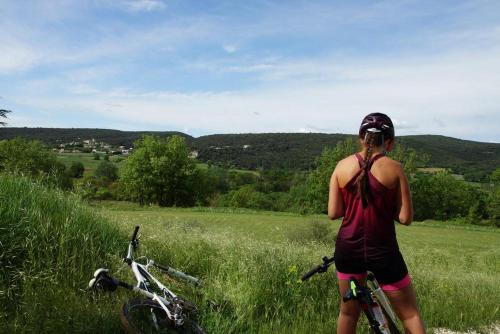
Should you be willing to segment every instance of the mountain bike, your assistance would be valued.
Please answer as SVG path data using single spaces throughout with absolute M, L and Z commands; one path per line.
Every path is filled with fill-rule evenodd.
M 401 334 L 396 325 L 396 317 L 385 294 L 380 287 L 373 274 L 374 273 L 368 272 L 367 279 L 367 286 L 362 286 L 353 276 L 349 280 L 349 290 L 342 297 L 344 302 L 356 300 L 358 301 L 368 321 L 371 331 L 376 334 Z M 300 280 L 305 281 L 317 273 L 323 273 L 327 271 L 329 267 L 334 263 L 334 257 L 329 258 L 325 256 L 322 258 L 323 262 L 302 276 Z
M 121 309 L 120 318 L 123 329 L 128 333 L 191 333 L 204 334 L 203 329 L 191 318 L 196 312 L 195 305 L 179 296 L 169 289 L 150 273 L 149 268 L 154 267 L 172 277 L 180 278 L 194 285 L 200 285 L 200 280 L 171 267 L 155 263 L 153 260 L 141 257 L 145 259 L 145 264 L 137 263 L 133 256 L 139 244 L 137 236 L 140 227 L 136 225 L 128 246 L 127 255 L 123 260 L 131 269 L 138 283 L 134 286 L 111 276 L 108 269 L 103 268 L 97 269 L 89 283 L 89 288 L 96 290 L 115 291 L 119 286 L 143 295 L 143 298 L 133 298 L 124 303 Z

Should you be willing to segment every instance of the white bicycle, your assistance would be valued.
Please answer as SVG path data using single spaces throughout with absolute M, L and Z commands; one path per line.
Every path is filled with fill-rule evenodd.
M 133 257 L 133 253 L 137 249 L 139 242 L 137 237 L 139 226 L 136 226 L 129 244 L 127 255 L 123 260 L 127 263 L 132 270 L 137 282 L 135 286 L 129 284 L 111 276 L 108 269 L 103 268 L 97 269 L 89 283 L 89 288 L 96 290 L 115 291 L 119 286 L 143 295 L 143 298 L 132 298 L 123 304 L 120 314 L 121 323 L 126 333 L 191 333 L 204 334 L 203 329 L 191 318 L 196 312 L 195 305 L 172 292 L 148 271 L 149 268 L 154 267 L 170 276 L 180 278 L 196 285 L 201 284 L 200 280 L 171 267 L 158 264 L 147 258 L 145 264 L 137 263 Z

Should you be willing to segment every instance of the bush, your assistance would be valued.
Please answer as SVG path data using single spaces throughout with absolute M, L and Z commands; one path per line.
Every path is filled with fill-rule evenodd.
M 116 165 L 108 160 L 104 160 L 100 162 L 95 171 L 95 176 L 100 179 L 110 182 L 115 181 L 118 179 L 118 169 Z
M 495 226 L 500 227 L 500 186 L 497 186 L 491 190 L 488 199 L 488 215 L 490 223 Z
M 241 187 L 237 190 L 232 191 L 227 195 L 229 199 L 229 206 L 234 207 L 256 209 L 266 210 L 270 210 L 272 205 L 270 201 L 266 198 L 265 194 L 256 191 L 253 185 L 246 185 Z
M 463 181 L 457 179 L 447 172 L 440 172 L 432 175 L 426 174 L 421 174 L 415 177 L 411 183 L 411 188 L 416 220 L 434 219 L 439 220 L 443 220 L 452 219 L 458 217 L 469 217 L 469 221 L 477 220 L 481 217 L 485 217 L 486 213 L 486 207 L 484 204 L 484 196 L 479 190 Z
M 69 175 L 74 178 L 81 178 L 83 175 L 85 169 L 83 163 L 79 161 L 77 162 L 73 162 L 70 167 L 69 170 Z
M 43 181 L 47 184 L 59 187 L 65 189 L 72 189 L 72 182 L 64 164 L 57 160 L 56 154 L 50 151 L 39 141 L 32 141 L 19 137 L 14 139 L 0 141 L 0 171 L 9 173 L 26 175 Z

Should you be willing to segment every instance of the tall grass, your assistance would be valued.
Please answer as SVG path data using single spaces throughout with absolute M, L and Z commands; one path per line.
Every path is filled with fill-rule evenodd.
M 104 298 L 100 306 L 91 302 L 89 295 L 85 290 L 87 283 L 98 263 L 104 265 L 109 264 L 117 254 L 120 238 L 117 228 L 80 202 L 78 198 L 65 192 L 49 188 L 25 178 L 0 175 L 0 327 L 7 332 L 89 332 L 92 327 L 97 331 L 104 329 L 117 329 L 116 316 L 111 306 L 117 303 L 111 298 Z
M 331 333 L 335 331 L 339 297 L 334 271 L 313 278 L 310 282 L 298 283 L 299 276 L 319 261 L 321 256 L 331 254 L 333 243 L 327 244 L 318 232 L 322 224 L 312 223 L 305 217 L 302 224 L 289 223 L 289 230 L 275 230 L 280 224 L 267 222 L 275 226 L 266 233 L 280 233 L 282 237 L 252 233 L 258 226 L 257 221 L 274 218 L 256 214 L 254 218 L 242 213 L 249 220 L 246 225 L 234 214 L 219 214 L 204 218 L 192 219 L 198 214 L 181 210 L 156 210 L 146 209 L 142 211 L 113 212 L 113 216 L 122 217 L 123 228 L 131 230 L 131 226 L 142 223 L 143 251 L 157 260 L 181 269 L 203 278 L 206 283 L 199 294 L 190 290 L 181 291 L 201 306 L 201 323 L 210 333 Z M 456 330 L 480 329 L 500 321 L 500 310 L 498 303 L 500 296 L 500 250 L 498 246 L 500 233 L 492 229 L 475 231 L 429 227 L 419 227 L 417 222 L 413 227 L 398 229 L 401 247 L 413 278 L 424 320 L 429 328 L 445 327 Z M 362 320 L 358 326 L 358 333 L 368 333 L 366 321 Z M 303 239 L 298 238 L 298 233 L 304 235 Z M 325 228 L 324 233 L 329 234 L 330 230 Z M 220 228 L 223 223 L 227 229 Z
M 130 272 L 117 270 L 134 224 L 140 224 L 142 237 L 139 252 L 160 263 L 167 264 L 203 279 L 204 285 L 198 289 L 161 276 L 174 290 L 194 301 L 200 308 L 199 320 L 208 333 L 331 333 L 335 331 L 339 297 L 333 270 L 306 283 L 298 282 L 300 275 L 318 262 L 321 256 L 331 254 L 337 221 L 329 226 L 323 216 L 305 217 L 287 214 L 216 212 L 189 210 L 142 208 L 123 209 L 118 207 L 99 213 L 84 204 L 75 196 L 23 179 L 0 175 L 0 332 L 86 333 L 119 333 L 118 307 L 129 297 L 126 293 L 92 295 L 84 288 L 96 267 L 110 267 L 115 275 L 130 282 Z M 457 330 L 476 329 L 500 321 L 499 301 L 500 297 L 500 233 L 492 229 L 465 230 L 456 225 L 448 229 L 432 225 L 419 227 L 417 222 L 414 227 L 398 229 L 398 239 L 413 278 L 424 319 L 429 327 L 445 327 Z M 362 321 L 359 325 L 359 333 L 367 333 L 367 324 Z

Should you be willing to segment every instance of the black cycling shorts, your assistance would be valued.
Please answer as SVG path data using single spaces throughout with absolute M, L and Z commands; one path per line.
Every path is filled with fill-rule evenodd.
M 387 256 L 379 260 L 373 260 L 355 259 L 344 256 L 336 252 L 334 256 L 338 279 L 349 279 L 349 277 L 360 278 L 366 276 L 367 271 L 371 271 L 384 290 L 398 290 L 411 283 L 406 264 L 400 252 Z

